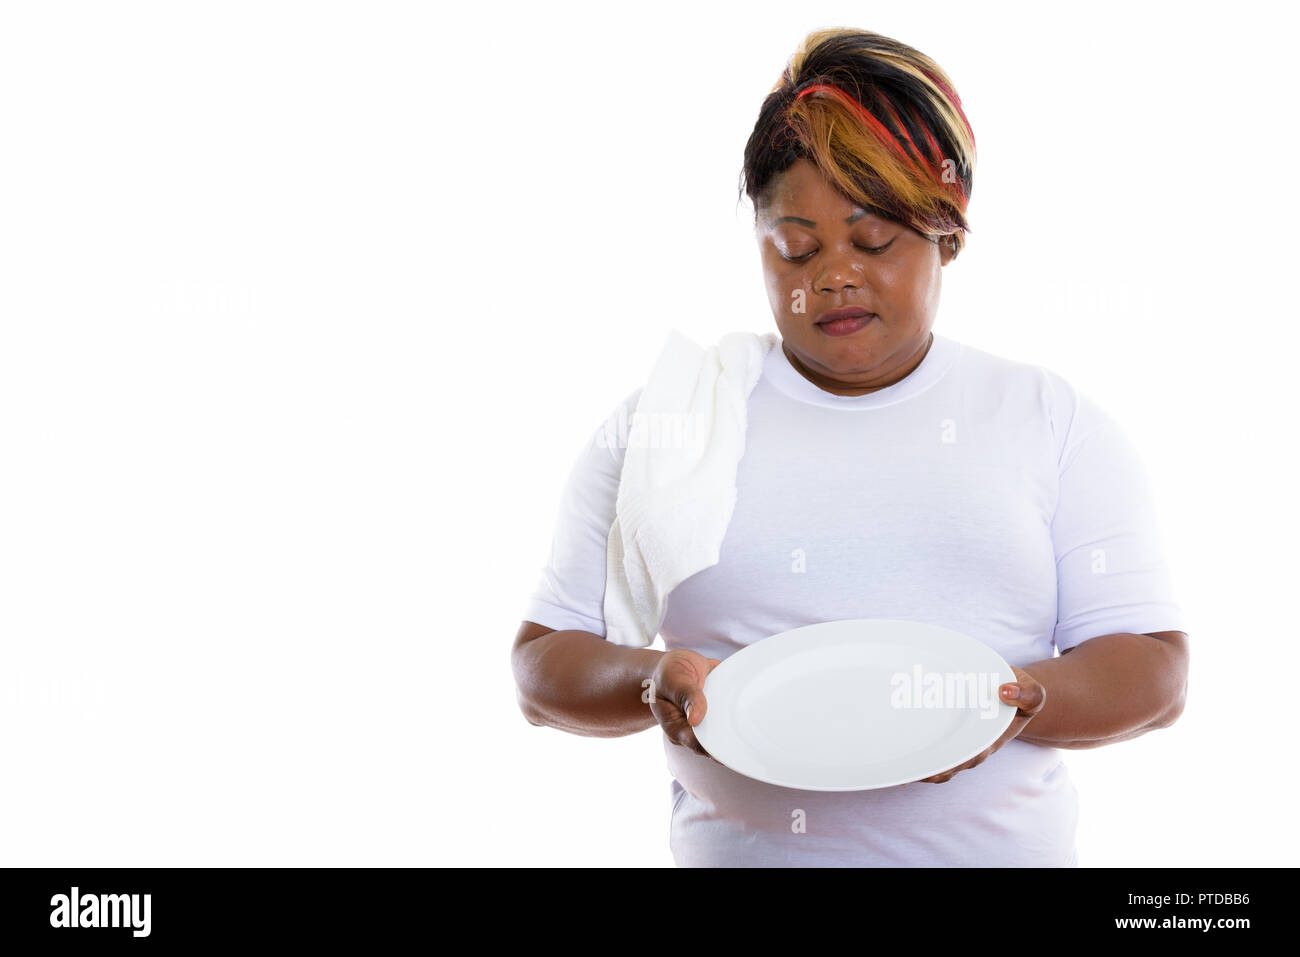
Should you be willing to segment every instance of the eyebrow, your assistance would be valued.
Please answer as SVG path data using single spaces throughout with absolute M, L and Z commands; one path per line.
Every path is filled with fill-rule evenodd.
M 881 211 L 873 208 L 856 212 L 845 220 L 846 225 L 851 225 L 867 215 L 873 215 L 888 221 L 893 221 Z M 816 228 L 816 223 L 808 219 L 794 216 L 784 216 L 770 222 L 771 227 L 786 222 L 791 222 L 811 228 Z

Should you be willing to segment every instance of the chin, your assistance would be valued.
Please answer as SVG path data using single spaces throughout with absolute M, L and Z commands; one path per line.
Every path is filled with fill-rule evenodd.
M 816 330 L 812 330 L 814 337 L 805 350 L 810 357 L 829 370 L 836 372 L 852 373 L 871 368 L 880 357 L 880 343 L 864 343 L 856 336 L 847 337 L 840 341 L 831 340 Z

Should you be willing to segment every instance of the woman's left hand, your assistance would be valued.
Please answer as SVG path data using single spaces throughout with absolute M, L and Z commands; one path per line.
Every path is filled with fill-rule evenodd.
M 1030 721 L 1042 708 L 1046 699 L 1046 691 L 1036 679 L 1021 669 L 1011 666 L 1017 681 L 999 686 L 1000 701 L 1017 707 L 1017 712 L 1007 729 L 989 748 L 962 764 L 943 772 L 920 780 L 920 783 L 942 783 L 948 781 L 958 772 L 979 765 L 1008 741 L 1018 736 Z

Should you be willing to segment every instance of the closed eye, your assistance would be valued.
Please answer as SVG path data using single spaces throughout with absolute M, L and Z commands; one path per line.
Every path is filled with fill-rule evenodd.
M 896 241 L 892 238 L 889 242 L 877 247 L 856 246 L 859 248 L 872 255 L 878 255 L 884 252 Z M 817 249 L 801 256 L 793 257 L 782 254 L 782 258 L 791 263 L 801 263 L 806 261 L 816 254 Z

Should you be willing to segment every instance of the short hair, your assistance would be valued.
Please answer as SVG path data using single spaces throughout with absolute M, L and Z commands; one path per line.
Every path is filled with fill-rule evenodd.
M 965 214 L 973 183 L 975 140 L 953 83 L 934 61 L 908 45 L 872 32 L 843 28 L 829 28 L 811 32 L 802 42 L 764 102 L 746 147 L 740 188 L 752 200 L 756 212 L 776 178 L 801 157 L 810 160 L 847 198 L 879 215 L 909 226 L 934 241 L 951 235 L 955 253 L 963 247 L 969 227 Z

